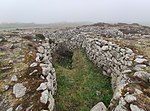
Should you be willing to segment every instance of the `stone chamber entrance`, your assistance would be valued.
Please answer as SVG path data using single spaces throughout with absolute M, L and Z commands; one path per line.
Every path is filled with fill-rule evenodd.
M 101 101 L 105 103 L 106 106 L 108 106 L 112 97 L 113 93 L 111 86 L 111 78 L 106 76 L 102 74 L 102 71 L 98 68 L 91 62 L 89 60 L 86 55 L 84 51 L 80 49 L 77 49 L 72 52 L 67 50 L 64 49 L 66 48 L 59 48 L 55 53 L 53 57 L 53 64 L 56 71 L 57 79 L 57 83 L 58 87 L 57 92 L 54 98 L 55 98 L 55 105 L 56 103 L 55 111 L 88 111 L 96 104 Z

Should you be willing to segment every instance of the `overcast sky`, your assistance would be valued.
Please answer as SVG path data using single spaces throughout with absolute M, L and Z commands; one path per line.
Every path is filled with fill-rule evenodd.
M 126 22 L 133 23 L 131 22 L 146 23 L 150 23 L 150 0 L 0 0 L 0 22 L 25 22 L 44 23 L 65 22 Z

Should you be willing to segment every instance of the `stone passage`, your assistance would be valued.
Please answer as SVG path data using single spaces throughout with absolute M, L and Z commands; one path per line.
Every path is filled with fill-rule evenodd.
M 44 80 L 36 90 L 41 94 L 39 99 L 41 103 L 47 106 L 46 110 L 53 111 L 55 107 L 60 108 L 66 108 L 69 106 L 62 106 L 58 103 L 55 104 L 54 96 L 59 101 L 57 94 L 57 91 L 62 93 L 67 92 L 62 90 L 65 90 L 68 86 L 68 90 L 73 87 L 76 89 L 74 94 L 79 94 L 79 97 L 83 97 L 87 94 L 84 89 L 82 93 L 77 89 L 73 85 L 79 82 L 73 83 L 73 80 L 68 79 L 65 77 L 67 73 L 74 70 L 74 65 L 74 61 L 71 61 L 72 65 L 70 68 L 65 69 L 66 72 L 63 76 L 62 66 L 56 65 L 58 76 L 62 72 L 63 77 L 59 76 L 58 77 L 58 83 L 62 85 L 61 87 L 58 86 L 58 91 L 57 88 L 57 83 L 55 70 L 53 66 L 52 60 L 52 54 L 54 58 L 56 52 L 61 49 L 60 55 L 65 55 L 67 50 L 68 55 L 71 57 L 73 55 L 69 52 L 73 52 L 77 49 L 81 49 L 85 50 L 85 53 L 91 62 L 101 69 L 103 74 L 111 78 L 111 84 L 113 92 L 113 96 L 109 105 L 105 102 L 106 96 L 104 99 L 100 99 L 93 102 L 88 102 L 84 104 L 81 110 L 84 110 L 84 108 L 92 108 L 92 111 L 96 111 L 97 108 L 105 110 L 114 111 L 150 111 L 150 99 L 149 95 L 150 75 L 148 68 L 150 65 L 148 60 L 144 56 L 140 55 L 134 53 L 134 51 L 127 47 L 123 47 L 113 43 L 105 40 L 102 37 L 95 35 L 101 33 L 100 35 L 106 35 L 101 29 L 97 30 L 97 27 L 92 28 L 84 27 L 80 28 L 76 28 L 58 31 L 51 33 L 45 35 L 46 37 L 44 42 L 43 40 L 37 49 L 36 60 L 31 66 L 33 66 L 38 63 L 38 66 L 40 66 L 42 71 L 40 77 Z M 117 30 L 115 31 L 107 30 L 106 37 L 110 35 L 114 37 L 122 37 L 122 32 Z M 98 73 L 93 73 L 87 83 L 100 81 L 97 77 L 96 79 Z M 63 97 L 68 103 L 72 103 L 72 100 L 67 99 L 72 96 L 73 92 L 68 92 L 67 94 L 65 93 Z M 76 108 L 78 105 L 83 103 L 83 101 L 77 101 L 80 99 L 76 98 L 74 99 L 72 108 Z M 79 74 L 83 72 L 83 76 L 82 74 L 78 76 L 77 81 L 82 81 L 85 73 L 82 67 L 77 74 Z M 85 88 L 84 84 L 79 84 L 79 88 Z M 64 79 L 69 82 L 62 84 Z M 91 94 L 95 94 L 95 89 L 90 93 Z M 106 109 L 104 103 L 109 106 Z M 92 78 L 97 80 L 92 81 Z M 96 105 L 93 109 L 94 103 Z M 100 82 L 98 85 L 102 85 Z M 67 87 L 63 86 L 63 85 L 67 85 Z M 79 108 L 74 110 L 80 110 Z M 88 71 L 89 68 L 86 67 Z M 91 87 L 98 86 L 95 85 Z M 70 76 L 70 74 L 66 76 Z
M 104 75 L 102 73 L 95 65 L 90 62 L 86 56 L 84 51 L 77 49 L 73 52 L 73 56 L 68 61 L 67 54 L 68 56 L 70 55 L 69 51 L 66 51 L 65 56 L 66 54 L 66 58 L 60 56 L 59 54 L 63 54 L 58 51 L 57 55 L 55 52 L 53 59 L 54 66 L 56 71 L 57 80 L 57 84 L 58 86 L 56 96 L 54 96 L 55 100 L 56 107 L 56 111 L 89 111 L 94 105 L 100 101 L 102 101 L 108 106 L 112 97 L 111 81 L 110 80 L 111 78 Z M 59 61 L 57 61 L 61 58 L 65 58 L 63 60 Z M 70 65 L 70 61 L 72 61 L 71 63 Z

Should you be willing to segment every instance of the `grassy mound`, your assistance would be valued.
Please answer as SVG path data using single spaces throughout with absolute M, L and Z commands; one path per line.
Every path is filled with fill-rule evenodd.
M 54 65 L 56 70 L 57 76 L 57 80 L 58 86 L 57 95 L 55 96 L 56 106 L 56 111 L 88 111 L 97 103 L 101 101 L 102 101 L 107 105 L 109 105 L 109 103 L 112 97 L 112 93 L 110 81 L 111 78 L 105 77 L 107 76 L 102 75 L 102 72 L 97 68 L 89 61 L 84 53 L 80 50 L 76 50 L 73 54 L 71 68 L 63 67 L 68 65 L 67 64 L 67 63 L 65 59 L 64 60 L 65 65 L 62 65 L 62 61 L 61 60 L 61 64 L 58 62 L 54 62 Z M 69 65 L 71 63 L 69 62 L 68 62 Z

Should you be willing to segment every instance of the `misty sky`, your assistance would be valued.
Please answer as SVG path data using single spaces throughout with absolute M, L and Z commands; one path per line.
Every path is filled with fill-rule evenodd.
M 23 22 L 28 23 L 26 22 L 43 23 L 66 22 L 126 22 L 133 23 L 131 22 L 146 23 L 150 23 L 150 0 L 0 0 L 0 22 Z

